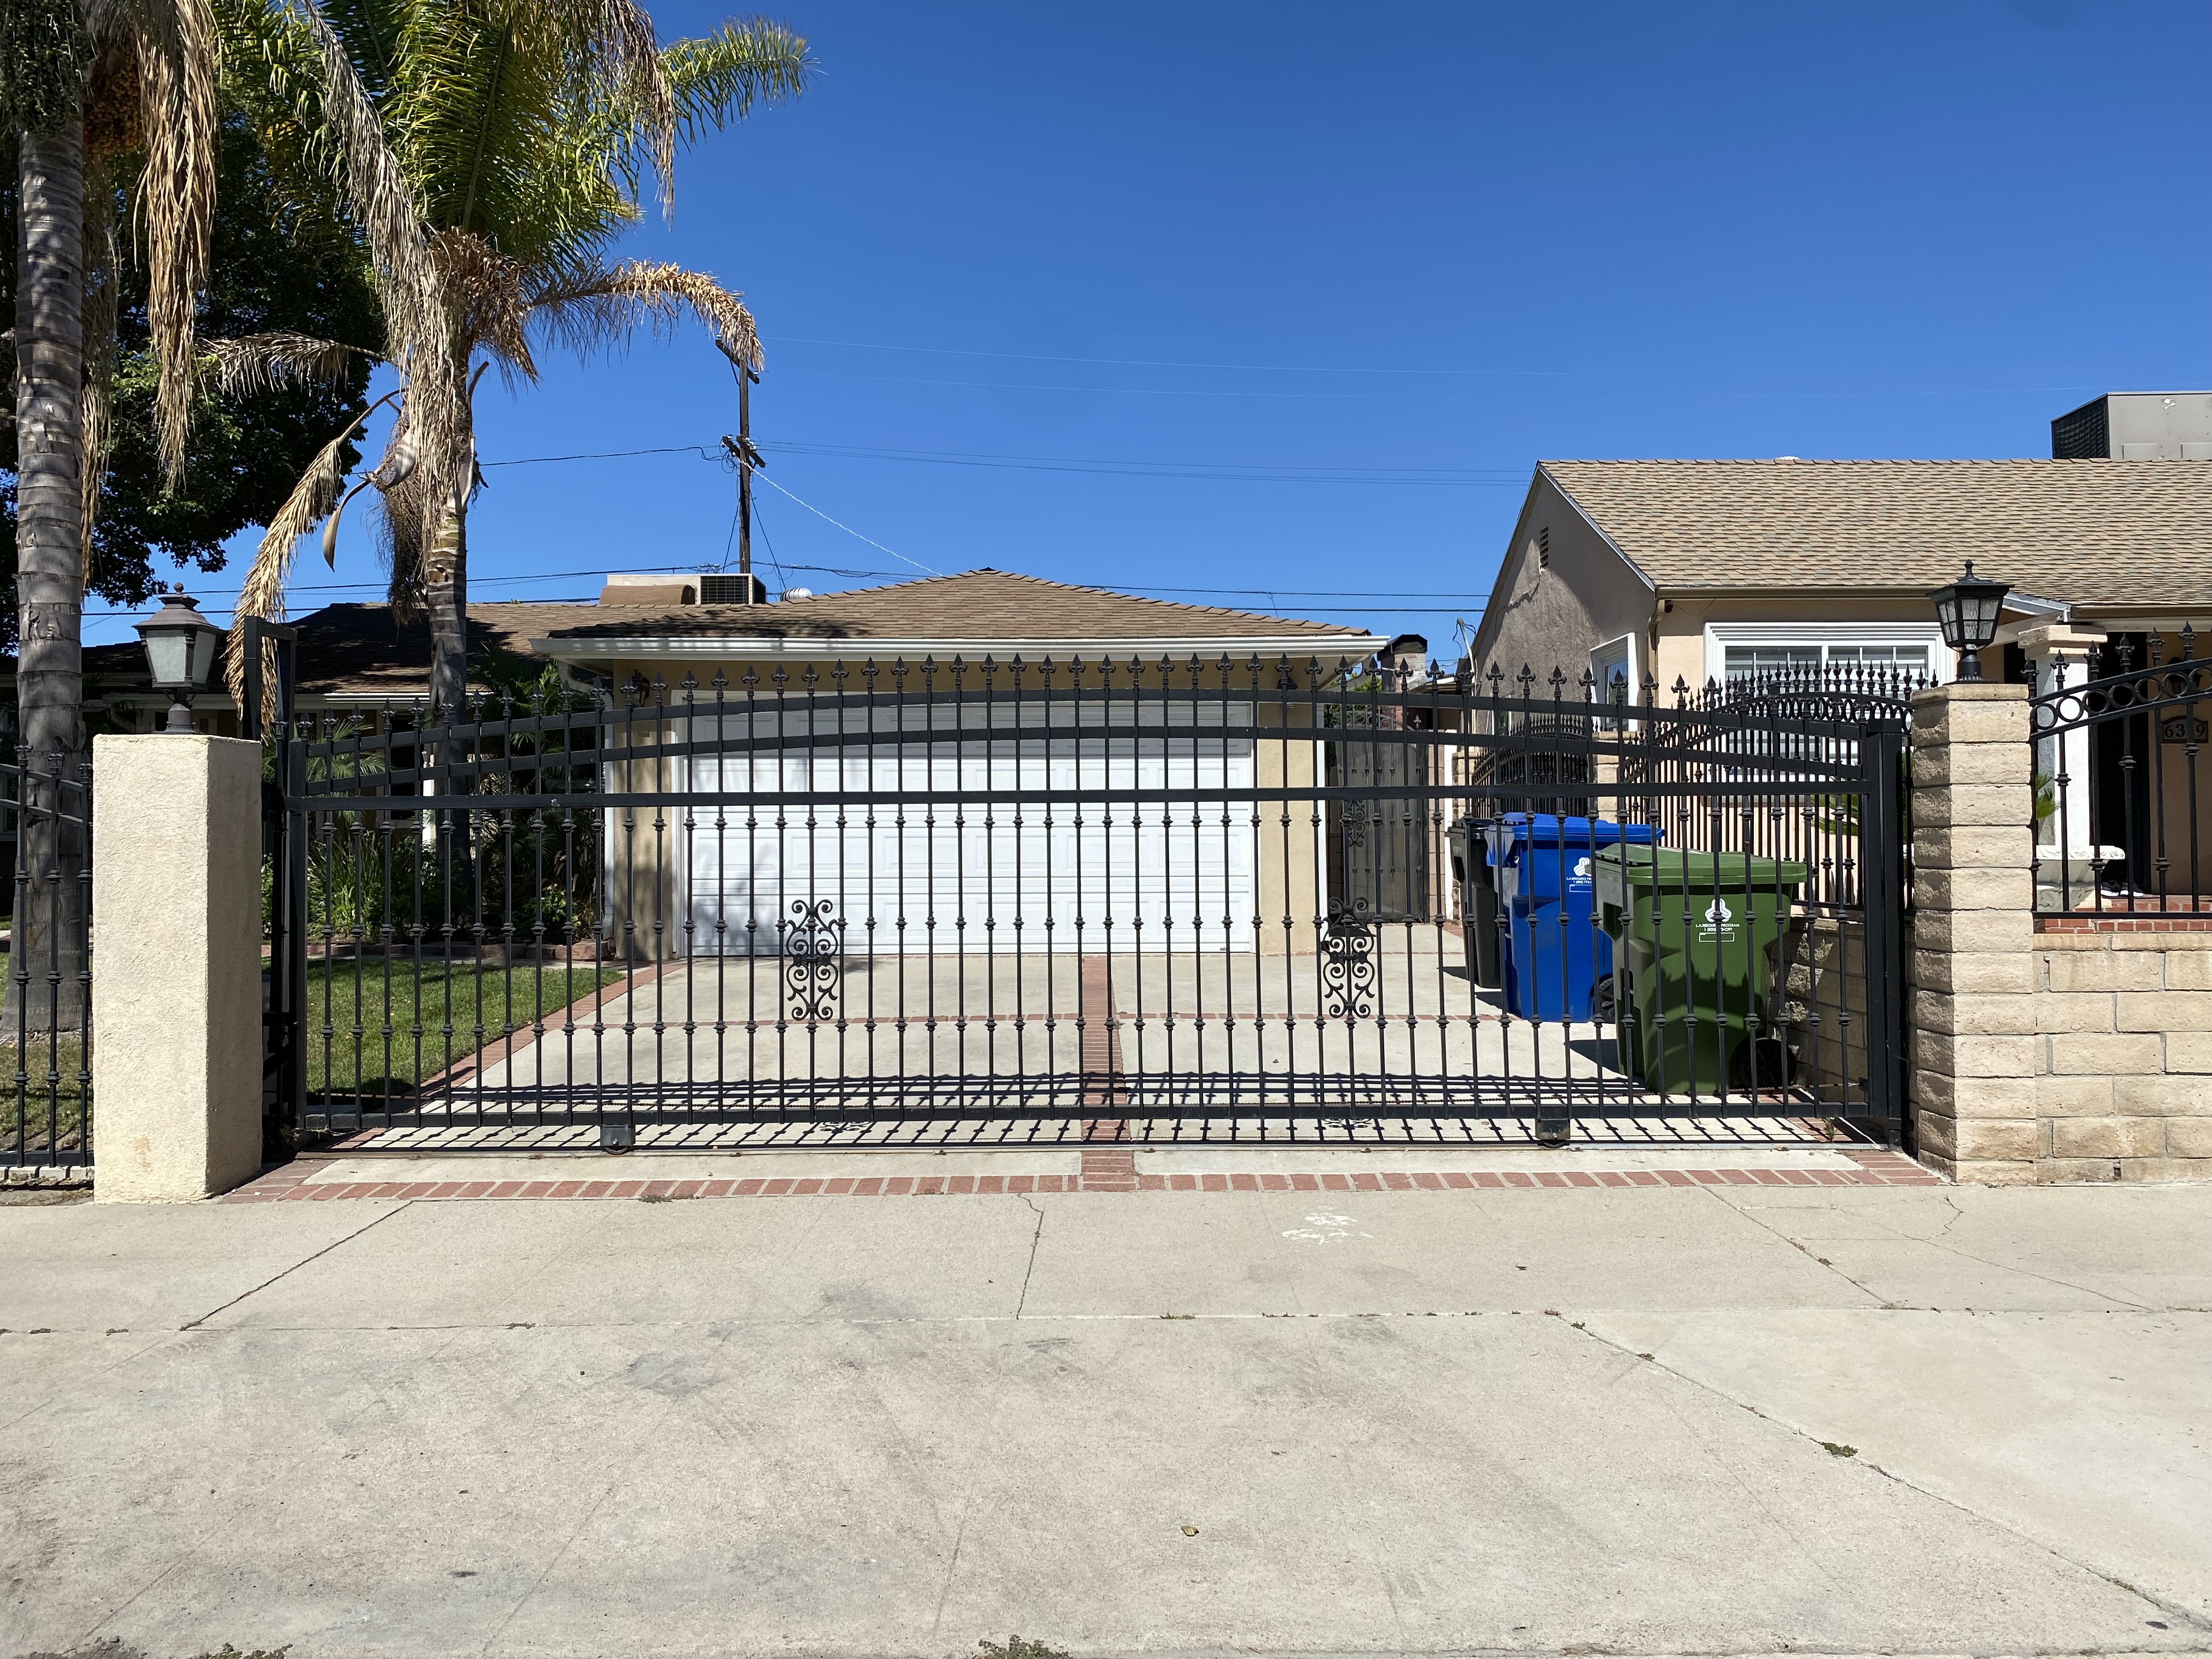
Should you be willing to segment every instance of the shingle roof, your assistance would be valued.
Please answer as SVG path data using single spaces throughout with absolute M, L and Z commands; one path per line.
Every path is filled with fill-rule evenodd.
M 699 605 L 635 611 L 593 607 L 582 620 L 548 629 L 541 637 L 611 641 L 625 636 L 669 638 L 689 636 L 772 639 L 1066 641 L 1078 647 L 1108 641 L 1307 637 L 1348 641 L 1370 637 L 1358 628 L 1141 598 L 986 568 L 863 590 L 834 592 L 766 605 Z
M 1942 461 L 1549 461 L 1541 469 L 1660 588 L 1932 587 L 1954 578 L 1963 558 L 1975 559 L 1978 571 L 2032 594 L 2087 606 L 2205 606 L 2212 602 L 2212 461 L 2023 460 Z
M 490 651 L 528 658 L 534 639 L 600 640 L 613 647 L 625 638 L 897 639 L 902 641 L 1047 640 L 1084 649 L 1121 640 L 1312 638 L 1317 647 L 1371 637 L 1356 628 L 1144 599 L 988 570 L 757 606 L 626 606 L 579 601 L 471 604 L 468 610 L 471 659 Z M 427 690 L 432 646 L 426 618 L 396 626 L 388 605 L 341 602 L 299 618 L 297 691 L 311 696 L 419 696 Z M 83 670 L 93 684 L 118 690 L 148 684 L 143 647 L 134 642 L 88 648 Z
M 343 694 L 417 697 L 426 692 L 432 653 L 428 620 L 419 617 L 404 628 L 395 625 L 389 605 L 341 602 L 298 618 L 297 691 L 311 695 Z M 468 608 L 471 657 L 489 651 L 528 656 L 530 640 L 553 629 L 604 612 L 589 600 L 567 603 L 519 602 L 472 605 Z M 149 678 L 142 645 L 132 642 L 90 647 L 83 653 L 87 678 L 110 688 L 144 687 Z

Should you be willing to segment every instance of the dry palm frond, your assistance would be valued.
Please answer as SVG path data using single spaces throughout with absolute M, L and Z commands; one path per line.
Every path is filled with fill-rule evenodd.
M 659 335 L 672 331 L 687 308 L 710 328 L 719 347 L 736 362 L 757 369 L 763 361 L 755 322 L 737 292 L 726 289 L 709 276 L 667 264 L 632 261 L 617 266 L 568 273 L 544 285 L 531 298 L 528 318 L 553 341 L 580 355 L 617 343 L 642 326 Z
M 410 476 L 404 476 L 378 493 L 377 508 L 382 554 L 389 571 L 388 597 L 396 625 L 405 626 L 423 615 L 428 597 L 425 572 L 425 507 L 417 482 Z
M 160 370 L 155 415 L 164 470 L 172 486 L 182 477 L 193 392 L 195 307 L 206 272 L 214 199 L 217 40 L 209 0 L 131 0 L 127 12 L 137 32 L 141 116 L 146 143 L 146 159 L 137 194 L 149 270 L 148 323 Z
M 340 453 L 373 412 L 400 394 L 394 392 L 380 398 L 333 437 L 315 457 L 267 527 L 241 589 L 226 649 L 226 678 L 234 698 L 242 708 L 244 692 L 244 635 L 241 624 L 249 617 L 280 622 L 284 615 L 284 588 L 301 539 L 331 511 L 343 482 Z
M 387 331 L 387 354 L 405 382 L 409 422 L 424 469 L 434 484 L 461 476 L 465 421 L 461 366 L 453 361 L 451 323 L 440 276 L 422 225 L 419 201 L 386 137 L 383 125 L 340 39 L 314 0 L 280 0 L 304 24 L 318 51 L 322 74 L 317 130 L 338 157 L 349 206 L 362 227 Z
M 525 269 L 518 261 L 500 253 L 481 237 L 466 230 L 449 229 L 438 233 L 432 240 L 433 256 L 439 268 L 458 339 L 483 345 L 501 364 L 503 374 L 535 380 L 537 372 L 525 332 L 526 301 Z
M 296 332 L 281 331 L 232 339 L 207 342 L 207 350 L 213 359 L 212 382 L 216 392 L 225 397 L 246 396 L 299 384 L 328 385 L 343 382 L 351 357 L 375 356 L 362 349 Z

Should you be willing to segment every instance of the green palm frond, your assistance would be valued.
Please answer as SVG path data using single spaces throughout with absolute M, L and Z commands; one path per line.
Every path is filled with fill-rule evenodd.
M 783 25 L 758 16 L 743 21 L 732 20 L 710 36 L 674 41 L 661 53 L 664 71 L 675 100 L 679 135 L 688 146 L 711 131 L 719 132 L 732 121 L 744 119 L 757 102 L 776 102 L 800 96 L 818 64 L 809 54 L 807 40 Z
M 393 545 L 396 592 L 416 592 L 421 548 L 456 530 L 465 505 L 473 362 L 487 358 L 513 380 L 535 378 L 532 336 L 584 352 L 697 315 L 737 362 L 757 362 L 758 338 L 738 297 L 708 277 L 672 266 L 613 263 L 611 245 L 637 220 L 647 170 L 668 201 L 675 149 L 804 91 L 815 66 L 802 36 L 768 19 L 735 20 L 708 37 L 659 47 L 641 0 L 209 0 L 219 14 L 240 100 L 266 145 L 345 202 L 347 216 L 376 268 L 405 398 L 398 424 L 419 471 L 383 470 L 377 483 Z M 278 606 L 289 551 L 272 532 L 252 603 Z M 306 480 L 284 527 L 327 514 L 334 500 L 328 479 Z M 398 235 L 393 216 L 404 193 L 409 236 Z

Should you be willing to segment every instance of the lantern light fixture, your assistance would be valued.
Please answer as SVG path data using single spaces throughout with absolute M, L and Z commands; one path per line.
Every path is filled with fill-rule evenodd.
M 194 696 L 209 684 L 225 637 L 223 631 L 206 621 L 179 583 L 161 595 L 162 609 L 152 617 L 135 624 L 144 647 L 152 687 L 172 696 L 165 732 L 191 735 L 194 729 L 191 710 Z
M 1978 653 L 1995 639 L 2002 603 L 2009 590 L 2008 584 L 1976 577 L 1972 560 L 1966 560 L 1961 579 L 1930 592 L 1946 644 L 1958 654 L 1958 680 L 1979 681 L 1983 678 Z

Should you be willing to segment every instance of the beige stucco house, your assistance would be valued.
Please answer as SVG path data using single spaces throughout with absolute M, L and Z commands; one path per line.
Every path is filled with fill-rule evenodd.
M 836 813 L 734 805 L 672 813 L 665 834 L 641 835 L 625 819 L 609 823 L 610 885 L 616 926 L 673 939 L 647 918 L 682 918 L 702 938 L 772 949 L 794 896 L 827 902 L 854 925 L 881 911 L 887 883 L 939 917 L 921 949 L 975 949 L 983 928 L 955 929 L 951 917 L 988 918 L 1018 950 L 1079 951 L 1112 944 L 1271 952 L 1310 951 L 1329 873 L 1310 810 L 1262 830 L 1249 806 L 1150 805 L 1070 807 L 1068 792 L 1297 789 L 1313 786 L 1322 762 L 1310 708 L 1273 695 L 1361 665 L 1386 641 L 1353 628 L 1150 599 L 986 569 L 882 587 L 751 605 L 696 603 L 684 586 L 637 605 L 632 585 L 611 583 L 592 616 L 568 617 L 528 641 L 532 651 L 640 712 L 618 743 L 723 742 L 725 748 L 618 765 L 611 788 L 749 800 L 794 791 L 844 791 L 866 803 Z M 1146 687 L 1154 701 L 1079 704 L 1052 690 Z M 1013 794 L 988 809 L 928 806 L 927 797 L 949 790 Z M 1288 930 L 1257 921 L 1287 915 L 1300 919 Z
M 2160 634 L 2173 650 L 2185 622 L 2201 636 L 2212 623 L 2212 462 L 2105 460 L 1778 461 L 1553 461 L 1538 466 L 1469 653 L 1475 670 L 1593 672 L 1602 684 L 1622 673 L 1632 687 L 1656 678 L 1662 695 L 1763 667 L 1885 663 L 1945 681 L 1954 675 L 1927 595 L 1973 559 L 1978 572 L 2013 586 L 1984 673 L 2002 677 L 2008 647 L 2057 623 L 2092 637 Z
M 1310 789 L 1327 762 L 1310 705 L 1275 696 L 1360 668 L 1387 641 L 1357 628 L 1136 597 L 987 569 L 862 590 L 768 600 L 756 585 L 719 576 L 611 576 L 597 600 L 471 605 L 471 679 L 502 665 L 508 682 L 549 664 L 616 713 L 600 746 L 654 754 L 609 765 L 605 787 L 670 797 L 670 810 L 608 814 L 604 834 L 611 925 L 653 951 L 720 941 L 774 940 L 793 895 L 829 896 L 851 908 L 891 871 L 927 886 L 946 918 L 931 948 L 955 948 L 954 915 L 1031 919 L 1025 949 L 1098 949 L 1109 941 L 1095 918 L 1136 917 L 1148 950 L 1203 909 L 1202 948 L 1311 951 L 1328 884 L 1341 880 L 1309 805 L 1261 833 L 1241 797 L 1235 825 L 1182 803 L 1170 834 L 1157 805 L 1075 821 L 1066 792 Z M 299 620 L 297 708 L 364 721 L 420 717 L 431 643 L 420 618 L 399 625 L 386 605 L 343 605 Z M 100 718 L 123 729 L 151 729 L 167 702 L 147 689 L 143 653 L 135 644 L 86 653 Z M 829 789 L 877 794 L 882 811 L 807 823 L 805 811 L 682 806 L 683 798 Z M 988 813 L 923 810 L 933 791 L 1061 792 L 1057 817 L 1039 803 L 1000 803 Z M 1047 687 L 1164 692 L 1143 704 L 1048 702 Z M 218 688 L 197 706 L 203 730 L 235 730 L 235 711 Z M 1052 915 L 1094 918 L 1087 933 L 1036 925 Z M 661 750 L 728 738 L 728 753 Z M 750 586 L 757 603 L 719 602 Z
M 1980 665 L 1986 678 L 2072 685 L 2117 665 L 2124 644 L 2134 666 L 2212 649 L 2212 459 L 1921 461 L 1553 461 L 1537 467 L 1469 655 L 1472 672 L 1516 677 L 1525 664 L 1543 682 L 1558 665 L 1577 686 L 1584 671 L 1621 701 L 1639 701 L 1653 682 L 1659 702 L 1764 670 L 1866 667 L 1946 682 L 1956 675 L 1927 595 L 1972 561 L 1978 574 L 2011 584 L 1996 639 Z M 2093 863 L 2107 875 L 2150 859 L 2158 810 L 2167 818 L 2167 875 L 2206 888 L 2212 861 L 2189 826 L 2212 820 L 2212 775 L 2186 743 L 2109 726 L 2045 740 L 2036 763 L 2045 816 L 2039 831 L 2039 867 L 2055 869 L 2061 838 L 2081 891 Z M 2203 866 L 2190 874 L 2173 866 L 2173 845 L 2190 848 Z

